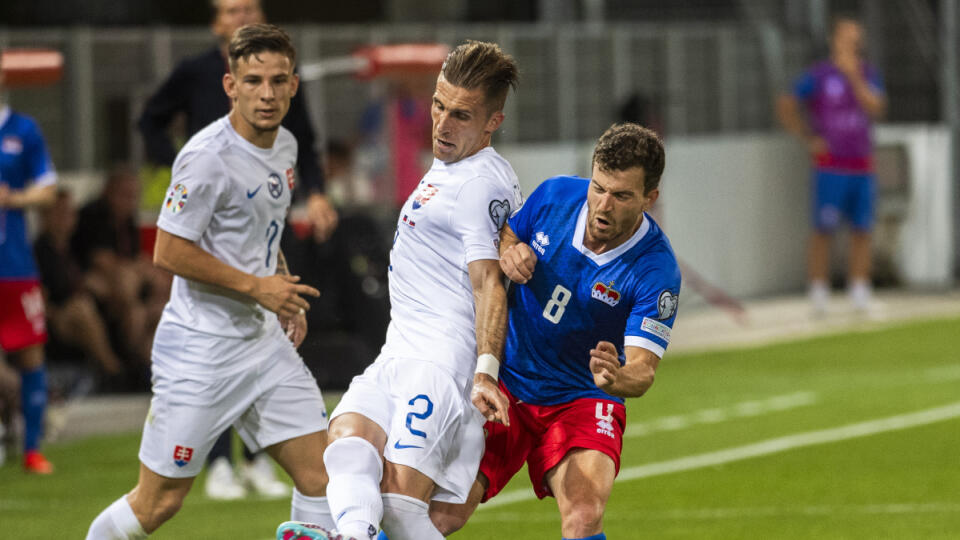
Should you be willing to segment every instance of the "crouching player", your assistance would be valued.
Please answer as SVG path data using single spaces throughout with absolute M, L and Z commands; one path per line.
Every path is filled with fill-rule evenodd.
M 508 295 L 509 321 L 505 358 L 502 366 L 491 360 L 477 369 L 488 374 L 478 385 L 498 386 L 510 401 L 509 424 L 488 422 L 485 455 L 467 505 L 433 503 L 430 516 L 446 535 L 460 528 L 479 503 L 495 496 L 526 461 L 536 494 L 541 498 L 552 494 L 558 501 L 563 539 L 604 539 L 602 517 L 619 467 L 625 421 L 624 398 L 642 396 L 652 385 L 656 368 L 667 347 L 676 313 L 681 277 L 672 248 L 659 226 L 645 212 L 659 197 L 659 182 L 665 163 L 663 145 L 656 134 L 635 124 L 612 125 L 598 140 L 592 159 L 592 178 L 555 177 L 539 186 L 503 229 L 501 244 L 501 268 L 515 284 Z M 474 391 L 474 403 L 490 421 L 498 411 L 497 404 L 480 398 L 485 393 Z

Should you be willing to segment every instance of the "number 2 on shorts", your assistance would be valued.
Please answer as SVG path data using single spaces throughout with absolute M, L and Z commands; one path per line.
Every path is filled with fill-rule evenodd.
M 422 400 L 426 402 L 426 409 L 422 412 L 409 412 L 406 418 L 406 426 L 410 433 L 418 437 L 426 438 L 427 434 L 423 431 L 415 429 L 412 425 L 413 419 L 416 418 L 422 420 L 426 419 L 433 413 L 433 404 L 429 397 L 421 393 L 409 401 L 409 405 L 414 406 L 418 401 Z
M 554 324 L 558 324 L 564 313 L 566 306 L 572 297 L 571 291 L 558 283 L 553 291 L 550 301 L 546 305 L 542 313 L 543 317 Z

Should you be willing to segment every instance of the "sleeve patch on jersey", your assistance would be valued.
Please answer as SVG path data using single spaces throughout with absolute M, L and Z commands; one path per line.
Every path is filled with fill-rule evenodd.
M 495 200 L 490 201 L 488 208 L 490 217 L 496 226 L 498 230 L 502 229 L 507 220 L 510 216 L 510 203 L 507 199 L 501 200 Z
M 642 322 L 641 329 L 658 337 L 668 343 L 670 342 L 671 328 L 665 324 L 645 316 Z
M 178 184 L 173 187 L 169 193 L 164 206 L 166 210 L 173 214 L 176 214 L 180 212 L 186 204 L 188 197 L 188 191 L 186 186 L 182 184 Z
M 7 135 L 2 139 L 2 143 L 0 143 L 0 152 L 11 155 L 18 155 L 22 153 L 23 149 L 23 142 L 19 137 L 12 135 Z
M 663 320 L 670 319 L 676 312 L 678 304 L 678 295 L 672 293 L 668 290 L 663 290 L 658 297 L 657 309 L 658 307 L 658 319 Z

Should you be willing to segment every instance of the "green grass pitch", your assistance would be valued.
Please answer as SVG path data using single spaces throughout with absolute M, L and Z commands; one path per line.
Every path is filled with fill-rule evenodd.
M 960 318 L 912 323 L 898 327 L 718 353 L 669 354 L 658 371 L 657 382 L 646 397 L 628 402 L 628 436 L 625 440 L 621 474 L 606 510 L 605 531 L 610 539 L 876 538 L 921 539 L 960 538 Z M 49 446 L 48 453 L 58 469 L 52 477 L 27 477 L 14 462 L 0 468 L 0 539 L 83 538 L 91 518 L 136 482 L 138 432 Z M 268 540 L 277 524 L 288 518 L 288 501 L 212 502 L 195 489 L 178 516 L 151 537 L 158 539 L 193 539 Z M 560 539 L 559 520 L 554 500 L 532 500 L 524 471 L 501 494 L 505 503 L 479 510 L 465 529 L 452 537 L 463 540 L 497 538 Z

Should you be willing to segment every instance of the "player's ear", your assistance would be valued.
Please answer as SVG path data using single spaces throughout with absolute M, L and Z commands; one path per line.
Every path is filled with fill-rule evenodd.
M 500 126 L 504 120 L 505 116 L 502 111 L 495 111 L 488 120 L 485 128 L 485 132 L 491 134 L 497 130 Z
M 232 100 L 236 99 L 237 87 L 236 80 L 232 73 L 228 71 L 223 77 L 222 82 L 224 90 L 228 97 Z
M 646 211 L 650 209 L 654 204 L 658 198 L 660 193 L 658 188 L 656 188 L 644 195 L 644 201 L 643 210 Z
M 293 73 L 291 80 L 291 89 L 290 96 L 291 98 L 295 96 L 298 90 L 300 81 L 299 75 L 297 73 Z

